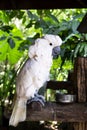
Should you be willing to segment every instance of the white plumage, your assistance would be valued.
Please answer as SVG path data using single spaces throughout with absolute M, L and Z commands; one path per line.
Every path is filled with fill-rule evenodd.
M 35 44 L 30 46 L 28 55 L 30 59 L 28 59 L 22 68 L 17 77 L 16 84 L 16 91 L 17 95 L 13 110 L 12 114 L 10 118 L 9 125 L 17 126 L 18 123 L 25 120 L 26 118 L 26 106 L 27 100 L 33 98 L 36 91 L 38 91 L 43 85 L 48 79 L 49 81 L 49 76 L 50 68 L 52 64 L 52 60 L 53 56 L 52 55 L 52 51 L 54 47 L 59 46 L 62 44 L 62 41 L 60 37 L 56 35 L 46 34 L 43 38 L 39 38 L 35 40 Z

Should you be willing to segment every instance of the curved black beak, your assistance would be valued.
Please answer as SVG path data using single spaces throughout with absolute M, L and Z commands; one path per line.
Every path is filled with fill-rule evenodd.
M 61 49 L 60 46 L 57 46 L 53 48 L 52 53 L 53 58 L 57 58 L 60 53 Z

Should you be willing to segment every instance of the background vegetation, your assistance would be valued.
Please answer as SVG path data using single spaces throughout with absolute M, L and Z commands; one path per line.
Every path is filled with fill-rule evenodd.
M 59 57 L 53 60 L 53 65 L 51 69 L 51 73 L 50 74 L 51 80 L 59 80 L 59 81 L 63 80 L 67 80 L 67 76 L 69 71 L 73 69 L 74 58 L 78 56 L 82 56 L 87 57 L 87 44 L 86 42 L 87 38 L 87 34 L 81 34 L 76 30 L 79 25 L 87 10 L 87 9 L 64 9 L 58 10 L 60 9 L 53 9 L 55 10 L 49 9 L 51 10 L 1 10 L 0 13 L 0 106 L 4 106 L 8 103 L 6 102 L 12 103 L 13 96 L 15 92 L 15 78 L 20 69 L 25 61 L 28 57 L 27 54 L 29 46 L 33 43 L 35 39 L 44 35 L 45 34 L 54 34 L 58 35 L 62 38 L 63 42 L 63 44 L 61 47 L 61 53 Z

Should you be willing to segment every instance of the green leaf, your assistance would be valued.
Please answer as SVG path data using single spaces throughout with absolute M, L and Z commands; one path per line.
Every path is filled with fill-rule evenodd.
M 14 38 L 18 40 L 22 40 L 23 39 L 19 36 L 14 36 Z
M 6 36 L 1 36 L 0 38 L 0 42 L 1 41 L 6 39 Z
M 9 48 L 8 53 L 8 57 L 9 63 L 14 65 L 14 63 L 15 65 L 22 56 L 23 54 L 23 52 L 21 52 L 15 48 L 13 49 Z
M 23 39 L 23 35 L 21 30 L 20 30 L 16 27 L 15 26 L 11 32 L 12 36 L 16 38 L 16 39 L 19 38 L 20 37 L 20 40 Z M 19 39 L 18 39 L 18 40 L 19 40 Z
M 84 50 L 85 44 L 84 43 L 80 43 L 81 45 L 79 49 L 79 53 L 82 53 Z
M 72 23 L 72 30 L 75 34 L 77 32 L 77 28 L 79 24 L 79 21 L 73 20 Z
M 38 16 L 37 15 L 32 13 L 32 12 L 28 10 L 27 12 L 28 16 L 31 20 L 38 20 Z
M 87 57 L 87 43 L 85 43 L 84 50 L 84 57 Z
M 79 50 L 81 46 L 82 45 L 78 44 L 77 45 L 74 51 L 74 57 L 77 57 L 78 55 Z
M 6 40 L 2 42 L 0 42 L 0 61 L 2 61 L 6 60 L 7 51 L 8 47 L 7 40 Z
M 7 59 L 9 63 L 13 65 L 17 63 L 19 59 L 23 56 L 23 51 L 18 50 L 18 48 L 20 44 L 19 40 L 18 42 L 17 40 L 16 43 L 14 41 L 11 37 L 9 40 L 9 44 L 7 41 L 7 39 L 5 40 L 2 41 L 4 42 L 0 41 L 0 61 L 5 61 Z M 14 42 L 15 43 L 15 47 L 14 44 Z
M 51 19 L 58 23 L 58 19 L 53 15 L 52 14 L 48 14 L 48 17 L 53 18 Z
M 15 43 L 13 39 L 10 37 L 10 39 L 9 37 L 7 41 L 11 48 L 12 50 L 15 46 Z
M 4 31 L 8 32 L 9 33 L 13 28 L 13 27 L 8 25 L 4 25 L 0 27 L 1 30 Z

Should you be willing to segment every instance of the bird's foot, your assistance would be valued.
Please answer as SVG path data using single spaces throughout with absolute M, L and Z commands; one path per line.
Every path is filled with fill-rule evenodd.
M 29 99 L 27 102 L 27 104 L 29 104 L 33 102 L 40 102 L 42 105 L 43 107 L 45 104 L 45 97 L 41 95 L 40 95 L 37 93 L 35 93 L 33 98 Z

